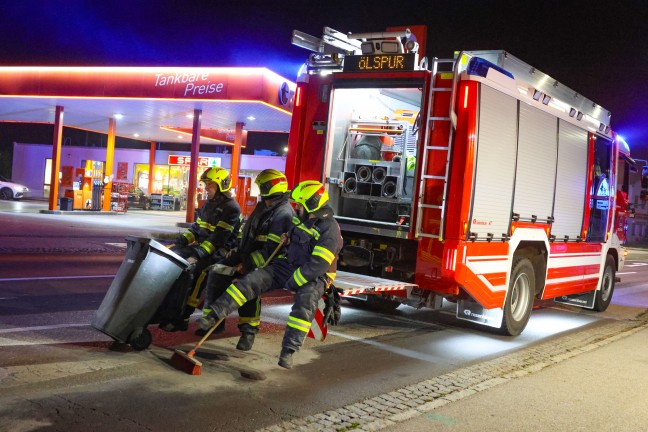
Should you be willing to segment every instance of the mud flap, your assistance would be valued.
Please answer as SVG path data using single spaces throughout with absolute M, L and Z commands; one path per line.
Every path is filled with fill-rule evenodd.
M 325 300 L 327 295 L 325 295 L 320 298 L 318 303 L 318 307 L 316 311 L 307 337 L 320 341 L 324 341 L 327 335 L 328 326 L 324 322 L 324 310 L 326 305 Z
M 554 302 L 564 304 L 586 308 L 593 309 L 596 296 L 596 290 L 583 293 L 575 294 L 554 298 Z
M 501 328 L 503 317 L 503 309 L 501 308 L 486 309 L 477 302 L 471 298 L 466 299 L 460 299 L 457 303 L 456 315 L 458 319 L 473 322 L 495 328 Z

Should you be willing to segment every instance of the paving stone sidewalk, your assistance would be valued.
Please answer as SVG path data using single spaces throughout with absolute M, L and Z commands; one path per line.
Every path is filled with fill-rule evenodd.
M 357 432 L 374 431 L 393 426 L 474 394 L 528 375 L 571 358 L 622 339 L 648 327 L 648 311 L 633 320 L 619 320 L 578 331 L 555 340 L 550 340 L 501 357 L 462 368 L 447 374 L 443 375 L 353 404 L 307 417 L 291 419 L 282 423 L 261 429 L 257 432 L 311 431 L 338 432 L 352 431 Z

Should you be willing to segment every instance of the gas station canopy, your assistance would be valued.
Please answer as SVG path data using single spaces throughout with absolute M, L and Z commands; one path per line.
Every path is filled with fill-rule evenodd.
M 238 179 L 238 167 L 244 131 L 260 131 L 289 132 L 295 84 L 264 68 L 213 68 L 205 67 L 189 68 L 167 67 L 0 67 L 0 121 L 54 124 L 51 183 L 49 202 L 50 212 L 57 207 L 62 126 L 67 126 L 107 133 L 108 136 L 102 209 L 110 210 L 115 136 L 119 136 L 151 142 L 168 142 L 191 143 L 191 160 L 187 198 L 187 223 L 193 220 L 199 146 L 202 141 L 233 145 L 231 175 L 236 186 Z
M 202 110 L 201 131 L 232 130 L 237 123 L 245 123 L 245 130 L 288 132 L 290 124 L 295 84 L 264 68 L 221 68 L 199 67 L 194 68 L 159 67 L 0 67 L 0 121 L 54 123 L 56 106 L 63 106 L 65 110 L 64 125 L 106 133 L 111 118 L 116 120 L 116 135 L 133 139 L 160 142 L 191 142 L 191 135 L 185 132 L 192 129 L 194 110 Z M 200 141 L 232 144 L 233 140 L 222 141 L 213 137 L 218 134 L 204 133 Z

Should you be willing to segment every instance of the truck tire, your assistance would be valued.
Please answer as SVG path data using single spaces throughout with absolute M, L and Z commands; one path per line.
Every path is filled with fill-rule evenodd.
M 615 276 L 616 262 L 612 256 L 608 255 L 606 260 L 601 283 L 601 288 L 596 292 L 593 310 L 599 312 L 604 312 L 608 307 L 611 301 L 615 285 Z
M 528 258 L 518 258 L 514 262 L 510 280 L 509 287 L 506 297 L 503 310 L 503 319 L 499 331 L 502 334 L 510 336 L 517 336 L 523 331 L 527 324 L 533 307 L 535 288 L 535 274 L 533 266 Z

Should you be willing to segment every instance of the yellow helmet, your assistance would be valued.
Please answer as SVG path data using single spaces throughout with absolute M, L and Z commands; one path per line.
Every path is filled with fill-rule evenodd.
M 212 167 L 205 170 L 201 176 L 200 181 L 207 182 L 211 181 L 217 184 L 220 192 L 225 192 L 231 189 L 231 178 L 228 171 L 222 168 L 218 167 Z
M 303 206 L 305 210 L 309 213 L 317 211 L 329 201 L 329 196 L 323 184 L 317 181 L 311 180 L 300 182 L 291 192 L 291 199 L 297 203 Z
M 277 170 L 273 169 L 267 169 L 260 172 L 255 181 L 259 188 L 261 197 L 265 198 L 270 197 L 276 194 L 282 194 L 286 192 L 288 188 L 288 183 L 284 174 Z

